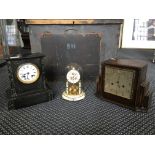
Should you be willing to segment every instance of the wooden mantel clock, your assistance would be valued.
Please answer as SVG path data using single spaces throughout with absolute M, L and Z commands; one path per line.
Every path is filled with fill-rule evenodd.
M 52 99 L 52 95 L 50 91 L 50 90 L 47 89 L 45 81 L 44 70 L 42 60 L 45 56 L 43 54 L 35 53 L 34 54 L 30 54 L 25 56 L 20 55 L 20 56 L 6 58 L 8 69 L 9 76 L 11 87 L 10 95 L 10 99 L 8 105 L 8 109 L 14 109 L 22 107 L 24 107 L 39 103 L 48 101 Z
M 101 65 L 101 73 L 97 81 L 97 90 L 96 92 L 97 96 L 101 97 L 105 99 L 113 102 L 125 107 L 127 107 L 136 111 L 147 111 L 148 107 L 150 93 L 149 90 L 149 83 L 146 79 L 147 68 L 147 64 L 143 61 L 139 60 L 121 59 L 111 59 L 104 61 Z

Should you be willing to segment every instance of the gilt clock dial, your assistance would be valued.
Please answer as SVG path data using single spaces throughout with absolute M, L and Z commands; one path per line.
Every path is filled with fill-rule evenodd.
M 133 84 L 135 75 L 135 71 L 134 70 L 126 69 L 116 67 L 108 66 L 109 65 L 105 66 L 105 79 L 104 83 L 105 83 L 104 87 L 104 91 L 108 93 L 122 97 L 127 99 L 131 99 L 132 98 L 133 90 Z
M 68 82 L 73 83 L 77 83 L 80 79 L 80 74 L 77 70 L 73 69 L 71 70 L 67 73 L 67 78 Z
M 37 66 L 31 63 L 25 63 L 21 65 L 20 65 L 17 70 L 17 77 L 19 81 L 25 84 L 30 84 L 36 82 L 38 79 L 40 74 L 39 69 Z

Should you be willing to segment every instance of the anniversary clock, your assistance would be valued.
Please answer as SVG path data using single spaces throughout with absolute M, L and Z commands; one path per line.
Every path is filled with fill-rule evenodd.
M 20 55 L 14 57 L 10 57 L 6 58 L 11 87 L 10 95 L 10 99 L 8 105 L 8 109 L 13 109 L 28 106 L 39 103 L 48 101 L 52 99 L 52 95 L 50 90 L 47 89 L 45 80 L 43 63 L 42 61 L 44 57 L 44 55 L 37 53 L 33 54 L 27 55 L 24 56 Z
M 101 66 L 101 73 L 97 81 L 97 89 L 96 93 L 97 95 L 106 99 L 113 102 L 123 106 L 138 111 L 145 111 L 148 109 L 150 92 L 149 89 L 149 83 L 146 79 L 147 68 L 147 64 L 143 61 L 138 60 L 120 59 L 111 59 L 103 62 Z
M 82 79 L 81 76 L 82 78 L 82 70 L 80 66 L 76 64 L 71 64 L 66 67 L 66 90 L 63 92 L 62 97 L 63 99 L 71 101 L 77 101 L 85 98 L 85 94 L 82 89 L 81 83 Z

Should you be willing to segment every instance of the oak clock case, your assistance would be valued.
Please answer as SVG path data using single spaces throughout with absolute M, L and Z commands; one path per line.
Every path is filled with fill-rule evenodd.
M 22 107 L 24 107 L 39 103 L 48 101 L 52 99 L 52 95 L 50 90 L 47 89 L 45 80 L 44 69 L 43 60 L 44 56 L 45 55 L 37 53 L 36 53 L 24 56 L 21 55 L 16 57 L 10 57 L 6 58 L 8 69 L 9 76 L 11 89 L 10 90 L 10 99 L 8 105 L 8 109 L 14 109 Z
M 74 64 L 69 64 L 66 68 L 66 88 L 62 95 L 62 98 L 69 101 L 77 101 L 81 100 L 85 98 L 85 94 L 83 90 L 82 89 L 82 68 L 77 64 L 76 64 L 72 63 Z
M 108 100 L 118 104 L 122 106 L 127 107 L 136 111 L 147 111 L 148 109 L 150 93 L 149 88 L 149 83 L 146 78 L 147 68 L 147 64 L 144 62 L 139 60 L 119 59 L 109 59 L 102 63 L 101 68 L 101 73 L 98 79 L 97 84 L 97 90 L 96 92 L 97 96 L 102 97 Z

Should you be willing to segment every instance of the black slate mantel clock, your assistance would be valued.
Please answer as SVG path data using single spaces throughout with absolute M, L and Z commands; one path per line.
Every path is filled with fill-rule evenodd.
M 52 95 L 50 90 L 47 89 L 45 81 L 44 68 L 43 62 L 42 61 L 44 57 L 44 55 L 39 53 L 33 53 L 35 54 L 30 54 L 25 56 L 21 56 L 11 57 L 6 58 L 8 69 L 9 77 L 11 86 L 10 99 L 8 105 L 8 109 L 14 109 L 22 107 L 24 107 L 39 103 L 48 101 L 52 99 Z

